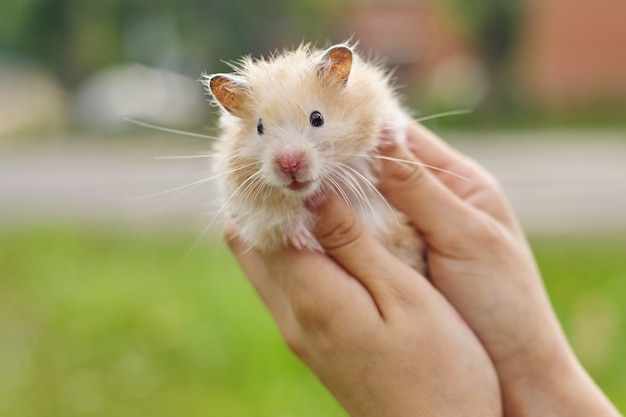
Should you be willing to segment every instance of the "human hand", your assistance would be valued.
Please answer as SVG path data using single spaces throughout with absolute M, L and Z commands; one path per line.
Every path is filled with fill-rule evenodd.
M 562 332 L 544 289 L 540 275 L 524 235 L 499 185 L 488 173 L 474 162 L 449 147 L 423 126 L 412 124 L 408 131 L 408 149 L 398 145 L 387 146 L 380 153 L 389 159 L 382 162 L 380 188 L 394 206 L 404 212 L 426 240 L 429 271 L 432 283 L 460 313 L 482 342 L 495 366 L 501 383 L 505 416 L 540 415 L 564 416 L 619 415 L 579 365 Z M 402 159 L 437 167 L 443 171 L 390 161 Z
M 246 274 L 274 317 L 285 340 L 292 349 L 312 370 L 351 415 L 360 417 L 441 416 L 501 416 L 501 409 L 498 382 L 492 365 L 479 342 L 456 312 L 425 278 L 387 252 L 363 226 L 349 208 L 335 196 L 331 196 L 317 208 L 320 219 L 313 232 L 327 254 L 286 248 L 276 253 L 262 255 L 248 248 L 238 237 L 233 225 L 227 226 L 225 233 L 228 243 Z

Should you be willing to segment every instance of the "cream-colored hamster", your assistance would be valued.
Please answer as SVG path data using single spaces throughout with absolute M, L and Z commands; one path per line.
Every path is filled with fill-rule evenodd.
M 316 214 L 307 209 L 307 200 L 322 198 L 326 192 L 337 192 L 350 204 L 361 219 L 391 252 L 420 271 L 425 272 L 424 250 L 421 239 L 402 214 L 391 208 L 376 189 L 375 165 L 380 162 L 376 155 L 383 130 L 387 140 L 405 141 L 409 116 L 402 108 L 390 83 L 389 74 L 376 65 L 363 61 L 348 44 L 340 44 L 323 51 L 305 46 L 265 59 L 244 58 L 233 74 L 217 74 L 203 77 L 203 82 L 221 109 L 220 122 L 221 134 L 216 144 L 214 168 L 218 183 L 219 201 L 225 212 L 233 218 L 243 239 L 259 251 L 270 251 L 288 243 L 299 249 L 321 249 L 310 231 L 316 220 Z

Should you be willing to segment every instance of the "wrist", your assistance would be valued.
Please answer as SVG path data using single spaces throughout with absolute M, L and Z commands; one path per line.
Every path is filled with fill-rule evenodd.
M 524 370 L 519 367 L 520 363 L 511 368 L 497 369 L 500 377 L 503 400 L 504 417 L 533 417 L 547 415 L 558 417 L 585 417 L 589 416 L 620 417 L 621 415 L 610 402 L 584 369 L 563 337 L 563 343 L 552 347 L 552 350 L 538 354 L 533 358 L 525 358 L 522 362 L 528 362 Z

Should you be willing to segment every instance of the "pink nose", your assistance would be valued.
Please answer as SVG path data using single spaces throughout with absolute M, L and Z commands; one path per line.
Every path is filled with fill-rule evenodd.
M 281 171 L 287 174 L 293 174 L 299 171 L 302 165 L 302 157 L 301 153 L 287 153 L 277 157 L 276 161 Z

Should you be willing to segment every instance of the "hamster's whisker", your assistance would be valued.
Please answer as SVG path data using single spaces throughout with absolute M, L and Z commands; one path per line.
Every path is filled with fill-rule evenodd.
M 171 204 L 178 200 L 180 198 L 204 184 L 205 183 L 199 183 L 192 186 L 187 187 L 167 201 L 158 208 L 157 213 L 161 212 Z M 238 170 L 236 169 L 230 172 L 236 171 Z
M 236 168 L 230 171 L 218 174 L 205 178 L 195 181 L 191 183 L 179 186 L 158 192 L 146 195 L 135 197 L 128 199 L 131 201 L 138 201 L 146 199 L 154 198 L 159 196 L 164 195 L 178 191 L 191 187 L 197 188 L 197 186 L 223 176 L 225 176 L 248 167 L 254 165 L 254 162 L 246 165 Z
M 180 192 L 175 195 L 163 204 L 158 208 L 157 213 L 161 212 L 171 204 L 173 203 L 183 196 L 201 186 L 204 183 L 199 183 L 192 186 L 190 186 L 184 189 Z
M 243 251 L 236 254 L 239 258 L 240 255 L 242 257 L 248 254 L 254 250 L 254 247 L 249 244 L 245 242 L 244 241 L 245 248 Z
M 250 198 L 260 195 L 261 190 L 264 188 L 264 181 L 262 181 L 262 176 L 260 171 L 258 171 L 253 174 L 240 185 L 226 201 L 229 202 L 232 198 L 236 196 L 239 200 L 247 200 L 249 196 Z
M 342 182 L 348 189 L 351 193 L 355 197 L 357 202 L 363 207 L 367 201 L 361 193 L 357 187 L 354 182 L 354 178 L 350 178 L 349 173 L 345 172 L 339 172 L 335 174 L 337 179 L 337 183 Z M 342 191 L 346 196 L 350 202 L 350 207 L 354 209 L 352 202 L 345 191 L 341 188 Z
M 228 204 L 248 182 L 253 181 L 260 175 L 258 171 L 249 177 L 238 186 L 225 201 L 220 209 L 213 215 L 211 219 L 187 252 L 183 259 L 183 262 L 187 260 L 191 254 L 196 249 L 200 242 L 206 235 L 217 219 L 224 211 L 228 205 Z
M 346 179 L 346 174 L 344 169 L 337 163 L 331 163 L 328 171 L 330 175 L 326 175 L 330 183 L 331 182 L 338 192 L 346 202 L 350 208 L 354 209 L 353 201 L 352 200 L 346 191 L 341 185 L 341 183 L 345 184 L 354 194 L 356 194 L 358 199 L 361 199 L 363 197 L 358 196 L 358 192 L 354 188 L 349 179 Z
M 342 163 L 336 163 L 337 168 L 336 174 L 339 179 L 349 188 L 357 199 L 360 204 L 362 208 L 367 208 L 373 212 L 374 214 L 374 210 L 369 200 L 365 191 L 361 185 L 361 181 L 358 180 L 350 171 L 346 170 Z
M 351 201 L 335 177 L 340 177 L 341 173 L 336 170 L 328 170 L 323 172 L 323 178 L 332 184 L 337 193 L 339 193 L 343 199 L 350 208 L 354 208 Z
M 128 117 L 121 117 L 124 121 L 140 126 L 155 130 L 187 136 L 200 138 L 212 140 L 216 140 L 216 137 L 207 135 L 170 128 L 158 125 L 145 122 L 135 119 Z
M 349 156 L 368 158 L 374 158 L 382 160 L 386 160 L 402 164 L 406 164 L 411 165 L 422 167 L 454 176 L 465 181 L 471 181 L 470 178 L 461 175 L 449 170 L 432 165 L 427 164 L 420 162 L 385 156 L 383 155 L 373 154 L 349 153 L 345 153 L 342 155 Z
M 240 198 L 248 200 L 248 199 L 253 203 L 257 202 L 261 194 L 261 190 L 263 189 L 263 185 L 258 183 L 260 181 L 252 181 L 242 192 L 242 194 Z
M 241 199 L 247 200 L 249 197 L 251 202 L 256 202 L 262 195 L 263 190 L 269 186 L 261 180 L 260 172 L 259 174 L 258 172 L 253 175 L 254 179 L 242 192 Z
M 372 184 L 370 180 L 358 171 L 350 166 L 345 164 L 340 164 L 344 167 L 352 172 L 358 177 L 366 184 L 371 187 L 371 188 L 375 193 L 382 201 L 385 204 L 389 211 L 393 216 L 396 223 L 400 226 L 401 224 L 394 211 L 392 207 L 387 200 L 377 188 Z
M 212 180 L 222 175 L 218 175 L 206 178 L 195 181 L 191 183 L 169 189 L 154 193 L 146 195 L 135 197 L 129 198 L 130 201 L 139 201 L 143 200 L 157 197 L 185 189 L 191 187 L 195 188 L 200 185 L 207 182 Z
M 472 112 L 472 109 L 457 109 L 459 110 L 455 110 L 443 112 L 421 117 L 416 119 L 416 122 L 421 122 L 438 118 L 459 115 L 468 114 Z
M 343 170 L 344 178 L 349 178 L 349 180 L 345 179 L 344 181 L 353 192 L 361 206 L 364 210 L 367 209 L 378 221 L 380 218 L 376 212 L 370 200 L 361 185 L 361 181 L 356 178 L 348 171 Z
M 456 177 L 465 181 L 471 181 L 469 178 L 446 169 L 431 165 L 419 162 L 404 159 L 396 158 L 380 155 L 369 155 L 373 158 L 381 159 L 382 160 L 386 160 L 398 163 L 418 166 L 448 174 Z
M 197 159 L 212 158 L 216 158 L 220 157 L 214 154 L 200 154 L 198 155 L 183 155 L 163 156 L 159 156 L 155 157 L 155 160 L 170 160 L 191 159 Z

